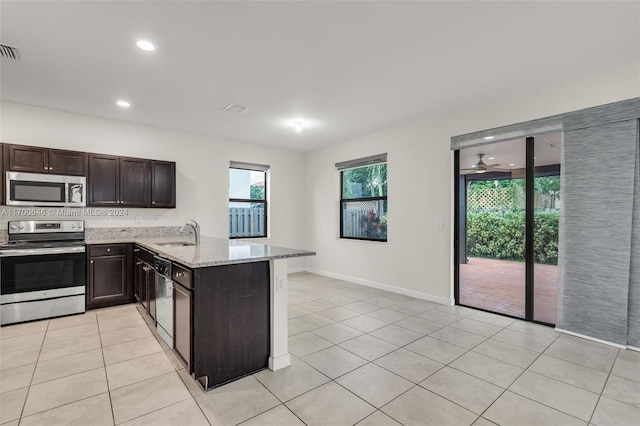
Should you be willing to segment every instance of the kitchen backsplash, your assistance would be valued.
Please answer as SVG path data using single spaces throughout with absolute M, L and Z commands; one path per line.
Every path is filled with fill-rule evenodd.
M 85 239 L 90 240 L 110 240 L 123 238 L 150 237 L 180 236 L 193 235 L 193 230 L 189 227 L 182 233 L 179 232 L 180 228 L 179 226 L 168 226 L 164 227 L 128 227 L 100 228 L 85 228 Z
M 148 237 L 188 236 L 193 236 L 193 229 L 189 227 L 182 233 L 179 232 L 180 226 L 167 226 L 165 227 L 128 227 L 98 228 L 85 228 L 85 239 L 94 241 L 99 240 L 115 240 L 125 238 Z M 0 229 L 0 244 L 6 244 L 8 239 L 7 229 Z

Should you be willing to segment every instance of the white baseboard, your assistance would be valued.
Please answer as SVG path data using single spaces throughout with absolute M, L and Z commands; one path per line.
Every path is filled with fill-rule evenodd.
M 276 358 L 270 356 L 268 362 L 268 366 L 270 370 L 275 371 L 282 369 L 289 366 L 291 363 L 290 353 L 286 353 L 285 355 L 280 356 Z
M 435 296 L 430 294 L 402 288 L 390 285 L 362 279 L 345 275 L 316 269 L 307 267 L 301 267 L 297 268 L 292 268 L 288 270 L 289 273 L 298 272 L 309 272 L 319 275 L 354 283 L 407 296 L 432 302 L 450 306 L 454 304 L 452 299 L 444 297 Z
M 628 350 L 632 350 L 635 351 L 640 352 L 640 348 L 632 346 L 628 346 L 630 345 L 626 346 L 626 347 Z
M 599 339 L 589 336 L 573 332 L 568 330 L 562 329 L 556 327 L 555 330 L 563 333 L 582 338 L 592 341 L 600 343 L 619 348 L 623 349 L 628 348 L 627 346 L 618 344 L 611 342 Z
M 296 267 L 292 268 L 288 268 L 287 272 L 288 274 L 300 272 L 305 272 L 308 270 L 304 267 Z

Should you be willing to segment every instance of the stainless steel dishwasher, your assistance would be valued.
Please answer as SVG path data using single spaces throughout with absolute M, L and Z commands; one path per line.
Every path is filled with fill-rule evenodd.
M 173 309 L 173 294 L 172 267 L 171 261 L 154 255 L 155 279 L 156 320 L 157 324 L 157 332 L 168 345 L 173 349 L 173 330 L 174 326 Z

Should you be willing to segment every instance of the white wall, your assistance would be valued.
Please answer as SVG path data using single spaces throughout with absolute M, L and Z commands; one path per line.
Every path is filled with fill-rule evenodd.
M 308 225 L 301 213 L 300 198 L 304 191 L 304 154 L 296 152 L 176 132 L 8 102 L 1 102 L 0 138 L 2 142 L 173 161 L 177 162 L 177 209 L 129 209 L 128 217 L 110 217 L 109 223 L 102 218 L 83 217 L 88 227 L 182 225 L 187 219 L 195 219 L 200 223 L 203 235 L 228 238 L 228 168 L 230 160 L 270 165 L 270 238 L 253 240 L 286 247 L 305 248 L 304 231 Z M 6 229 L 6 222 L 14 217 L 0 215 L 0 228 Z M 288 264 L 294 266 L 301 260 L 293 258 Z
M 310 226 L 307 244 L 319 254 L 306 260 L 307 269 L 332 276 L 345 278 L 368 284 L 394 287 L 396 291 L 444 302 L 452 302 L 452 287 L 453 156 L 450 150 L 450 137 L 544 117 L 640 96 L 640 65 L 635 62 L 624 68 L 611 70 L 607 73 L 574 80 L 542 92 L 529 93 L 516 99 L 488 103 L 466 111 L 460 111 L 442 117 L 364 137 L 310 153 L 307 157 L 307 215 Z M 335 162 L 388 152 L 389 230 L 387 243 L 339 240 L 339 173 L 335 168 Z
M 270 165 L 270 239 L 262 240 L 275 245 L 315 250 L 318 256 L 289 260 L 290 268 L 303 267 L 313 271 L 375 285 L 379 284 L 392 287 L 398 291 L 449 303 L 452 295 L 452 155 L 449 148 L 452 136 L 510 124 L 640 96 L 639 64 L 635 62 L 604 74 L 577 79 L 562 86 L 527 94 L 515 99 L 492 102 L 474 108 L 350 141 L 305 154 L 163 130 L 7 102 L 1 103 L 0 138 L 4 142 L 177 161 L 177 209 L 131 209 L 129 216 L 109 222 L 87 218 L 88 226 L 136 226 L 135 216 L 141 216 L 138 226 L 179 225 L 191 218 L 200 221 L 204 235 L 227 238 L 228 166 L 230 160 Z M 334 167 L 335 162 L 388 152 L 389 170 L 389 242 L 381 243 L 339 239 L 339 176 Z M 0 216 L 0 228 L 10 218 Z

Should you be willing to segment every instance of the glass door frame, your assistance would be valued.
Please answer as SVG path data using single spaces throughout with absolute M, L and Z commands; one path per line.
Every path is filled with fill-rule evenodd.
M 462 236 L 461 227 L 461 196 L 466 194 L 466 188 L 461 188 L 460 169 L 460 148 L 454 151 L 454 304 L 513 318 L 521 319 L 551 326 L 555 324 L 534 320 L 534 266 L 535 206 L 535 138 L 530 136 L 525 139 L 526 158 L 525 163 L 525 192 L 526 196 L 525 209 L 525 314 L 524 318 L 514 316 L 502 313 L 465 305 L 460 303 L 460 256 L 461 238 L 466 238 L 466 230 Z

